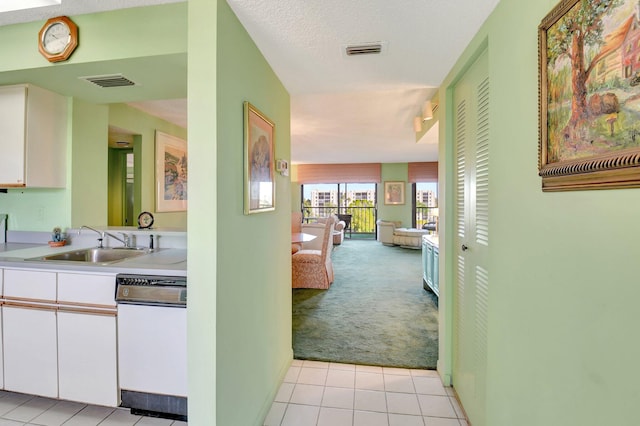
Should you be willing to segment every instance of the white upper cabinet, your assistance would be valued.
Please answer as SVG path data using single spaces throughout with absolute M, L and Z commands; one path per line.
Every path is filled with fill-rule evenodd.
M 67 109 L 67 101 L 66 97 L 32 85 L 26 84 L 0 87 L 0 167 L 0 187 L 64 188 L 66 181 Z

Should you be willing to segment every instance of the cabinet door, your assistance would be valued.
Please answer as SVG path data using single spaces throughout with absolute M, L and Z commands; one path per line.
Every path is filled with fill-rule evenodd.
M 2 343 L 2 318 L 0 315 L 0 367 L 4 366 L 3 358 Z M 0 369 L 0 389 L 4 389 L 4 373 L 2 368 L 1 367 Z
M 433 284 L 432 288 L 435 294 L 439 296 L 439 249 L 434 247 L 433 252 L 433 274 L 432 278 Z
M 427 282 L 429 286 L 433 288 L 433 247 L 430 243 L 427 246 L 427 262 L 426 266 L 427 270 L 426 274 L 427 276 Z
M 28 85 L 27 90 L 26 119 L 26 126 L 27 130 L 25 148 L 26 155 L 25 170 L 25 184 L 29 187 L 54 188 L 64 188 L 66 183 L 67 99 L 63 96 L 36 86 Z
M 0 157 L 0 184 L 7 186 L 23 186 L 25 183 L 24 167 L 25 163 L 25 134 L 26 90 L 25 86 L 9 86 L 0 88 L 0 127 L 2 130 L 2 138 L 0 138 L 0 151 L 2 154 Z
M 52 309 L 17 307 L 4 305 L 2 308 L 3 316 L 4 358 L 5 386 L 6 390 L 43 396 L 57 398 L 58 392 L 56 321 L 56 312 Z
M 428 282 L 427 270 L 428 254 L 428 246 L 429 246 L 425 239 L 423 237 L 422 242 L 422 256 L 423 278 L 424 282 Z
M 2 318 L 0 314 L 0 389 L 4 389 L 4 373 L 2 368 L 3 364 L 2 338 Z M 0 269 L 0 296 L 3 295 L 3 271 L 4 270 Z
M 59 376 L 59 395 L 61 399 L 69 400 L 114 407 L 119 405 L 117 374 L 116 321 L 115 315 L 99 315 L 83 313 L 60 311 L 58 315 L 58 354 Z

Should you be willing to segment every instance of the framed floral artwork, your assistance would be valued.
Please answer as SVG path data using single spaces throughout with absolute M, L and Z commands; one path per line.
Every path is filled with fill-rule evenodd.
M 389 181 L 384 183 L 384 205 L 405 205 L 405 182 L 401 181 Z
M 271 211 L 275 210 L 274 149 L 275 124 L 249 102 L 244 102 L 244 214 L 250 214 Z
M 187 157 L 187 142 L 175 136 L 158 131 L 155 132 L 155 161 L 156 199 L 156 212 L 164 212 L 187 211 L 187 186 L 188 180 Z

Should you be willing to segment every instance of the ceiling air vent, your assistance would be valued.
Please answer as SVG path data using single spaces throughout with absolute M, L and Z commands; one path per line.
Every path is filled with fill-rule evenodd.
M 136 85 L 136 83 L 120 74 L 115 74 L 111 75 L 92 76 L 84 77 L 80 77 L 80 78 L 100 87 L 105 88 L 117 87 L 134 86 Z
M 350 45 L 345 46 L 345 52 L 347 56 L 363 55 L 374 54 L 379 54 L 383 53 L 386 43 L 377 42 L 373 43 L 365 43 Z

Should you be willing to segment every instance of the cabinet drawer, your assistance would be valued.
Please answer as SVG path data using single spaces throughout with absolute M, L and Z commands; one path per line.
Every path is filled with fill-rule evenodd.
M 84 304 L 116 307 L 115 298 L 115 275 L 96 275 L 88 274 L 58 273 L 58 303 Z
M 9 298 L 14 298 L 47 301 L 56 301 L 56 273 L 52 272 L 48 272 L 25 270 L 4 269 L 4 297 Z

